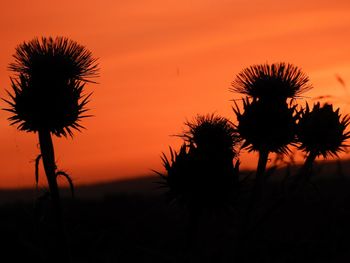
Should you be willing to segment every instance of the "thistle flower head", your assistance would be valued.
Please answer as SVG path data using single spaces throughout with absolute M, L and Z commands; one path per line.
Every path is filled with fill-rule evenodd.
M 198 115 L 193 122 L 185 122 L 189 130 L 185 132 L 183 136 L 189 144 L 194 145 L 197 149 L 205 154 L 212 155 L 218 155 L 226 153 L 231 155 L 232 159 L 236 154 L 234 147 L 238 141 L 238 137 L 233 124 L 227 119 L 223 117 L 212 114 L 207 116 Z
M 285 153 L 288 151 L 288 145 L 295 142 L 296 123 L 297 117 L 295 113 L 295 106 L 290 106 L 284 102 L 276 103 L 278 102 L 272 103 L 264 101 L 252 100 L 246 98 L 243 102 L 243 108 L 244 112 L 242 114 L 237 105 L 233 109 L 236 115 L 238 123 L 236 127 L 241 139 L 244 140 L 242 147 L 248 149 L 248 151 L 256 151 L 267 150 L 268 152 Z
M 285 100 L 288 98 L 294 98 L 312 87 L 309 84 L 309 78 L 298 68 L 292 64 L 280 63 L 276 63 L 274 64 L 268 64 L 254 65 L 247 68 L 240 72 L 232 83 L 231 91 L 244 94 L 255 99 L 268 100 Z
M 233 177 L 233 165 L 231 171 L 227 171 L 214 160 L 209 160 L 198 153 L 193 146 L 189 146 L 184 143 L 178 153 L 170 149 L 170 159 L 167 158 L 165 154 L 163 154 L 163 165 L 166 171 L 166 174 L 159 173 L 165 181 L 165 185 L 168 187 L 169 191 L 168 193 L 171 200 L 175 200 L 185 206 L 200 210 L 207 209 L 216 209 L 231 203 L 233 195 L 234 184 Z
M 24 42 L 16 47 L 16 52 L 13 56 L 16 61 L 9 65 L 9 69 L 18 74 L 22 74 L 26 77 L 30 77 L 32 81 L 37 82 L 42 85 L 51 85 L 52 81 L 64 84 L 73 80 L 87 81 L 91 78 L 98 76 L 98 69 L 95 58 L 93 58 L 91 52 L 81 45 L 76 42 L 64 37 L 58 37 L 54 38 L 50 37 L 42 37 L 41 39 L 35 38 L 28 42 Z
M 168 159 L 164 152 L 162 157 L 163 165 L 166 171 L 165 175 L 159 173 L 165 181 L 165 185 L 169 188 L 169 192 L 168 192 L 170 199 L 175 199 L 182 203 L 186 203 L 187 197 L 189 190 L 187 189 L 191 188 L 193 177 L 194 168 L 195 166 L 193 162 L 185 144 L 183 144 L 178 152 L 177 152 L 170 148 L 171 159 Z
M 14 114 L 9 119 L 12 124 L 18 124 L 18 129 L 30 132 L 35 132 L 42 129 L 47 130 L 58 136 L 72 135 L 72 129 L 78 129 L 83 127 L 77 122 L 88 115 L 84 115 L 90 94 L 84 96 L 83 92 L 86 82 L 91 82 L 90 79 L 97 76 L 98 71 L 96 60 L 92 56 L 91 52 L 84 47 L 73 41 L 63 37 L 51 38 L 44 37 L 40 40 L 36 38 L 31 41 L 20 44 L 16 49 L 16 53 L 14 54 L 15 62 L 9 65 L 9 69 L 16 73 L 16 77 L 11 78 L 13 94 L 9 92 L 10 100 L 5 100 L 11 108 L 5 109 Z
M 350 117 L 346 114 L 343 118 L 339 113 L 339 109 L 334 111 L 332 104 L 325 104 L 322 106 L 318 103 L 314 105 L 312 110 L 310 110 L 308 103 L 305 109 L 301 111 L 301 116 L 297 128 L 297 134 L 300 144 L 299 148 L 308 153 L 312 153 L 318 156 L 322 155 L 324 157 L 333 156 L 337 156 L 338 153 L 344 151 L 344 147 L 348 146 L 343 143 L 350 137 L 350 132 L 345 131 L 350 123 Z
M 184 138 L 185 142 L 178 153 L 170 149 L 170 159 L 168 159 L 164 153 L 162 160 L 166 171 L 165 175 L 159 174 L 165 179 L 165 183 L 169 190 L 170 198 L 178 201 L 186 206 L 200 210 L 207 209 L 214 209 L 231 204 L 234 192 L 235 180 L 238 174 L 239 161 L 237 161 L 236 166 L 233 165 L 233 159 L 236 155 L 234 147 L 238 140 L 234 125 L 227 119 L 213 114 L 204 116 L 198 115 L 193 122 L 185 122 L 189 129 L 184 134 L 179 136 Z

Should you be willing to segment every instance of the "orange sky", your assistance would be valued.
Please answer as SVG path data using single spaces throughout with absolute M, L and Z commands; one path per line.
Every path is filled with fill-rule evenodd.
M 241 69 L 252 64 L 283 61 L 292 63 L 302 68 L 309 76 L 315 88 L 305 95 L 311 97 L 328 94 L 332 94 L 350 102 L 350 98 L 336 79 L 336 73 L 350 86 L 350 1 L 296 0 L 291 1 L 269 0 L 182 0 L 74 1 L 63 0 L 58 3 L 45 0 L 12 0 L 1 3 L 0 28 L 1 39 L 0 66 L 0 97 L 6 97 L 5 90 L 10 88 L 8 66 L 16 45 L 35 36 L 64 35 L 86 46 L 99 59 L 101 70 L 98 85 L 90 85 L 87 89 L 94 92 L 90 107 L 95 117 L 83 120 L 87 130 L 75 134 L 74 139 L 55 139 L 57 165 L 71 174 L 76 184 L 80 184 L 149 174 L 151 169 L 161 169 L 160 153 L 168 150 L 168 145 L 178 146 L 182 141 L 168 135 L 180 133 L 184 127 L 183 122 L 187 119 L 191 120 L 197 113 L 203 114 L 215 112 L 234 120 L 230 99 L 237 97 L 228 91 L 230 83 Z M 10 115 L 2 110 L 0 116 L 1 165 L 0 188 L 34 186 L 34 159 L 38 153 L 36 135 L 17 131 L 6 119 Z M 253 168 L 256 164 L 250 155 L 242 154 L 242 166 Z M 350 112 L 350 108 L 341 103 L 342 112 Z M 1 108 L 7 107 L 2 101 Z M 41 184 L 45 182 L 42 175 Z

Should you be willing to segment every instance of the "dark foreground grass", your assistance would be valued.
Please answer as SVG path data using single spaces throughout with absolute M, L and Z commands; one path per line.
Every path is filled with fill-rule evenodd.
M 248 193 L 253 183 L 247 179 L 236 206 L 228 211 L 215 215 L 203 216 L 200 222 L 196 245 L 191 249 L 186 248 L 185 235 L 186 214 L 179 206 L 167 204 L 162 191 L 139 191 L 108 194 L 104 198 L 84 199 L 78 198 L 74 200 L 63 199 L 64 215 L 68 242 L 73 262 L 279 262 L 350 262 L 350 178 L 339 171 L 334 164 L 315 167 L 319 175 L 311 180 L 315 185 L 306 185 L 291 196 L 280 206 L 267 214 L 268 209 L 279 197 L 281 190 L 283 170 L 269 181 L 264 202 L 256 209 L 253 223 L 247 226 L 244 216 L 245 207 L 249 199 Z M 49 254 L 60 249 L 60 244 L 55 244 L 53 237 L 54 227 L 51 223 L 50 202 L 45 200 L 38 205 L 31 200 L 27 202 L 21 201 L 0 205 L 0 234 L 2 262 L 48 262 Z M 155 178 L 143 181 L 149 190 L 157 187 L 150 182 L 158 180 Z

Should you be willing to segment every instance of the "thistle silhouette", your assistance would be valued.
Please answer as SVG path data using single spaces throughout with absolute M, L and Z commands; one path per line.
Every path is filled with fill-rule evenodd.
M 239 138 L 233 124 L 227 119 L 223 117 L 212 114 L 207 116 L 199 115 L 197 116 L 194 121 L 185 123 L 188 128 L 188 130 L 181 136 L 184 137 L 187 145 L 191 145 L 196 154 L 201 157 L 201 158 L 213 163 L 213 166 L 219 174 L 233 174 L 234 176 L 235 187 L 238 187 L 238 172 L 233 172 L 233 169 L 238 169 L 239 161 L 236 164 L 237 168 L 233 168 L 232 161 L 237 155 L 235 148 L 236 144 L 239 142 Z
M 236 103 L 233 109 L 236 115 L 238 123 L 236 127 L 238 133 L 243 141 L 242 148 L 246 148 L 248 152 L 255 151 L 259 152 L 259 158 L 257 167 L 255 188 L 253 192 L 254 196 L 254 202 L 263 195 L 263 191 L 265 178 L 264 177 L 269 154 L 271 153 L 286 154 L 289 150 L 288 145 L 295 143 L 296 126 L 297 116 L 295 106 L 288 106 L 287 103 L 283 102 L 271 104 L 267 102 L 254 99 L 252 100 L 246 98 L 243 102 L 243 114 Z
M 274 152 L 284 154 L 288 151 L 288 145 L 295 143 L 296 121 L 297 119 L 295 106 L 291 102 L 302 93 L 311 88 L 308 83 L 309 79 L 300 69 L 291 64 L 281 63 L 270 64 L 254 65 L 245 69 L 238 74 L 236 78 L 232 83 L 231 91 L 244 94 L 249 97 L 243 100 L 243 114 L 236 103 L 233 109 L 236 115 L 238 122 L 237 129 L 241 139 L 245 141 L 242 146 L 250 151 L 259 151 L 259 158 L 256 175 L 256 181 L 253 199 L 257 199 L 263 194 L 264 176 L 269 153 Z M 290 103 L 286 103 L 288 99 L 292 99 Z
M 79 122 L 86 117 L 87 105 L 91 94 L 84 95 L 83 92 L 86 82 L 92 82 L 90 79 L 99 75 L 96 60 L 86 48 L 67 38 L 61 37 L 51 38 L 42 37 L 41 39 L 36 38 L 28 42 L 24 42 L 17 47 L 14 56 L 15 61 L 9 65 L 9 69 L 17 75 L 11 79 L 13 93 L 8 92 L 10 99 L 5 100 L 10 107 L 5 109 L 13 114 L 9 119 L 12 125 L 16 125 L 19 130 L 38 133 L 41 153 L 36 161 L 36 182 L 38 178 L 37 167 L 40 159 L 42 159 L 56 216 L 59 231 L 63 230 L 60 197 L 57 182 L 57 176 L 65 176 L 72 186 L 71 178 L 63 171 L 57 171 L 51 134 L 58 136 L 73 136 L 73 130 L 79 131 L 82 127 Z
M 307 154 L 305 162 L 298 174 L 296 180 L 306 179 L 310 176 L 315 159 L 319 156 L 326 158 L 330 156 L 337 156 L 339 152 L 343 152 L 346 146 L 345 141 L 350 138 L 350 132 L 346 130 L 350 122 L 350 117 L 347 115 L 341 117 L 338 109 L 334 111 L 332 104 L 325 104 L 322 106 L 318 103 L 314 105 L 312 111 L 307 103 L 306 108 L 301 111 L 301 116 L 297 128 L 297 137 L 300 144 L 299 148 Z
M 312 88 L 312 87 L 309 83 L 309 79 L 307 75 L 302 72 L 299 68 L 291 64 L 287 64 L 282 62 L 281 63 L 254 65 L 246 68 L 237 75 L 235 80 L 232 83 L 231 91 L 240 93 L 256 99 L 267 100 L 272 102 L 276 100 L 285 100 L 289 98 L 293 99 L 297 97 L 302 93 Z
M 233 165 L 233 159 L 238 156 L 234 148 L 237 142 L 237 136 L 233 124 L 223 117 L 212 115 L 203 116 L 199 115 L 193 122 L 186 122 L 188 130 L 179 136 L 184 138 L 185 142 L 180 148 L 179 152 L 175 152 L 170 147 L 170 159 L 163 153 L 162 161 L 166 172 L 165 174 L 157 173 L 164 179 L 164 183 L 169 189 L 168 195 L 170 200 L 176 201 L 187 208 L 189 215 L 188 234 L 189 243 L 192 243 L 197 231 L 199 217 L 204 213 L 231 206 L 234 199 L 237 183 L 239 164 L 238 160 Z
M 184 138 L 185 142 L 178 153 L 169 148 L 171 157 L 169 160 L 164 153 L 162 158 L 164 167 L 167 170 L 165 175 L 161 174 L 169 190 L 172 199 L 176 199 L 186 206 L 199 208 L 199 210 L 216 207 L 226 201 L 229 201 L 228 195 L 232 194 L 232 185 L 235 181 L 236 169 L 238 169 L 239 161 L 233 166 L 233 160 L 236 156 L 236 152 L 234 148 L 237 142 L 237 136 L 233 125 L 225 118 L 212 115 L 203 116 L 199 115 L 193 122 L 185 122 L 189 129 L 180 136 Z

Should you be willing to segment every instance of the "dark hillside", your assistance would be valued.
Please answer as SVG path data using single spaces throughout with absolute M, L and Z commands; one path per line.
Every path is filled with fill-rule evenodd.
M 63 206 L 68 240 L 73 262 L 279 262 L 347 262 L 350 258 L 349 246 L 350 242 L 350 176 L 350 161 L 340 163 L 332 162 L 318 164 L 315 168 L 316 173 L 310 185 L 306 185 L 280 206 L 268 213 L 268 209 L 278 198 L 285 169 L 281 169 L 271 176 L 268 186 L 270 191 L 253 224 L 245 232 L 244 211 L 247 200 L 244 189 L 249 189 L 250 181 L 246 180 L 236 206 L 226 213 L 221 213 L 214 216 L 203 216 L 200 222 L 196 245 L 190 252 L 185 248 L 187 215 L 181 207 L 167 204 L 163 193 L 154 182 L 159 181 L 159 177 L 146 177 L 138 179 L 90 186 L 77 187 L 77 198 L 73 200 L 68 197 L 68 189 L 64 190 L 65 198 Z M 10 262 L 18 262 L 22 260 L 40 262 L 46 262 L 47 255 L 52 251 L 49 200 L 34 203 L 35 190 L 1 190 L 0 227 L 3 258 L 10 258 Z

